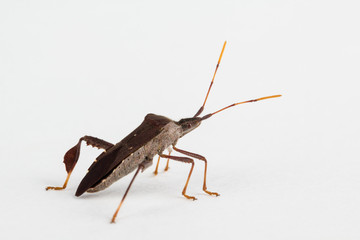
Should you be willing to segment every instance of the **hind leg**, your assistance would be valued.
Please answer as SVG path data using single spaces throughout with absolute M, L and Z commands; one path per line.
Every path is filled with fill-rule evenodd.
M 85 141 L 87 145 L 90 145 L 97 148 L 106 150 L 110 148 L 115 145 L 95 137 L 87 136 L 83 136 L 85 137 L 80 138 L 77 144 L 72 148 L 65 153 L 64 158 L 64 162 L 66 170 L 68 174 L 64 183 L 62 187 L 54 187 L 50 186 L 46 187 L 46 190 L 61 190 L 66 188 L 68 181 L 73 170 L 78 160 L 80 152 L 81 142 Z

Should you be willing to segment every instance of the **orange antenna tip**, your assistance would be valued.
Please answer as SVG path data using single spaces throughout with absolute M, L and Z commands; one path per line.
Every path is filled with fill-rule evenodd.
M 267 99 L 272 98 L 280 97 L 283 95 L 274 95 L 272 96 L 264 97 L 256 99 L 258 101 Z
M 255 99 L 244 101 L 236 103 L 234 103 L 219 110 L 215 112 L 205 115 L 202 119 L 203 120 L 204 120 L 210 117 L 215 114 L 220 113 L 218 112 L 222 112 L 222 111 L 235 106 L 238 105 L 246 103 L 256 102 L 261 100 L 265 100 L 267 99 L 280 97 L 283 95 L 271 95 L 273 96 L 268 96 Z
M 204 101 L 203 104 L 198 111 L 194 116 L 195 117 L 196 117 L 201 114 L 204 109 L 205 105 L 209 95 L 211 89 L 217 72 L 219 66 L 222 58 L 222 56 L 224 52 L 227 41 L 225 41 L 223 45 L 223 47 L 219 58 L 216 66 L 215 71 L 213 75 L 213 77 L 208 90 Z
M 223 45 L 223 47 L 219 58 L 218 63 L 219 64 L 222 58 L 223 53 L 225 49 L 225 47 L 227 43 L 227 41 L 225 41 Z

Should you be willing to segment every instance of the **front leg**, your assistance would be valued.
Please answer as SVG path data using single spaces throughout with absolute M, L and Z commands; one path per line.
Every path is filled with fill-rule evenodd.
M 196 200 L 196 198 L 192 196 L 188 196 L 186 193 L 186 191 L 192 172 L 194 167 L 194 163 L 193 159 L 185 157 L 172 156 L 170 155 L 159 154 L 160 157 L 162 158 L 166 158 L 178 161 L 187 163 L 191 163 L 192 165 L 187 179 L 186 183 L 182 192 L 182 195 L 188 199 Z
M 203 187 L 203 191 L 210 195 L 220 196 L 218 195 L 221 195 L 215 192 L 211 192 L 207 190 L 206 182 L 207 166 L 207 162 L 206 158 L 198 154 L 197 154 L 183 150 L 179 149 L 174 146 L 173 145 L 173 149 L 176 151 L 188 156 L 201 160 L 205 162 L 204 178 Z

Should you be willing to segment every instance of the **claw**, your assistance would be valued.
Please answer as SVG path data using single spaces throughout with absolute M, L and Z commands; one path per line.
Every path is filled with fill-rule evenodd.
M 216 197 L 221 195 L 215 192 L 211 192 L 206 190 L 203 191 L 210 195 L 215 195 Z
M 198 199 L 193 196 L 189 196 L 185 194 L 182 195 L 188 199 L 190 199 L 194 201 Z
M 62 190 L 66 188 L 64 187 L 56 187 L 48 186 L 47 188 L 46 186 L 46 191 L 51 190 Z

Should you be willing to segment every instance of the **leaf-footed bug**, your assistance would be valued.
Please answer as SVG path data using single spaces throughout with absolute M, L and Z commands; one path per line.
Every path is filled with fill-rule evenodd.
M 95 137 L 87 136 L 80 138 L 77 144 L 65 153 L 64 162 L 67 173 L 67 177 L 62 187 L 47 187 L 46 189 L 60 190 L 65 189 L 71 174 L 78 160 L 80 151 L 81 142 L 84 141 L 89 145 L 105 150 L 100 154 L 89 168 L 87 173 L 80 183 L 75 195 L 80 196 L 85 192 L 95 192 L 103 190 L 119 179 L 136 170 L 132 179 L 124 194 L 122 199 L 113 216 L 111 222 L 114 223 L 119 210 L 125 199 L 134 181 L 140 170 L 143 171 L 152 164 L 153 159 L 155 155 L 159 156 L 155 172 L 156 175 L 160 158 L 167 158 L 168 160 L 165 170 L 167 170 L 169 159 L 186 163 L 190 163 L 191 167 L 183 190 L 182 195 L 189 199 L 196 200 L 195 197 L 187 195 L 186 191 L 194 166 L 194 162 L 193 158 L 204 161 L 205 165 L 203 187 L 203 191 L 210 195 L 220 196 L 218 193 L 208 191 L 206 185 L 207 163 L 206 158 L 200 155 L 177 148 L 176 144 L 179 139 L 199 126 L 201 122 L 224 110 L 237 105 L 278 97 L 282 95 L 274 95 L 236 103 L 232 104 L 212 113 L 199 117 L 203 111 L 212 86 L 226 45 L 225 41 L 203 104 L 195 115 L 190 118 L 184 118 L 179 121 L 175 121 L 163 116 L 152 114 L 147 114 L 142 124 L 122 140 L 115 145 Z M 169 154 L 163 154 L 164 149 L 170 149 L 171 146 L 174 151 L 184 154 L 189 157 L 174 156 Z

